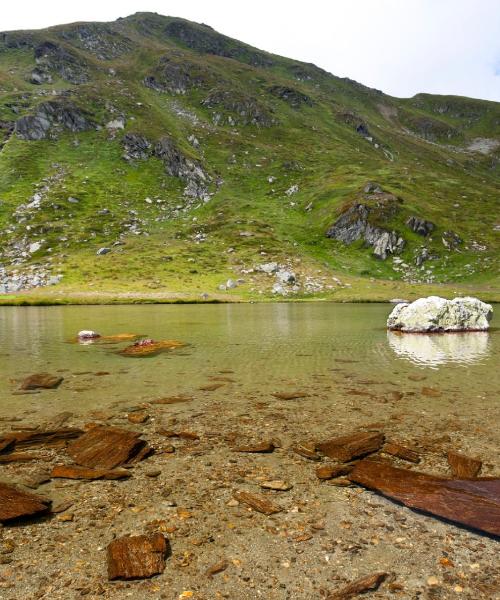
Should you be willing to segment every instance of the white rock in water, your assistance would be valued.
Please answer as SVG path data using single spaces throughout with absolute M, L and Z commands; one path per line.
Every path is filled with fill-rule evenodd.
M 435 296 L 421 298 L 409 304 L 405 303 L 397 304 L 389 316 L 387 322 L 388 330 L 399 330 L 403 332 L 433 332 L 456 331 L 483 331 L 488 329 L 493 312 L 492 306 L 472 297 L 457 298 L 450 300 Z
M 100 337 L 102 336 L 98 333 L 92 330 L 83 330 L 78 333 L 78 338 L 83 339 L 95 339 Z

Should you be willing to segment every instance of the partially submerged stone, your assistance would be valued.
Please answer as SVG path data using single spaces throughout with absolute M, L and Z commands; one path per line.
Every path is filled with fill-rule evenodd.
M 129 357 L 144 357 L 153 356 L 163 352 L 184 346 L 185 344 L 182 342 L 174 340 L 169 340 L 157 341 L 150 339 L 146 339 L 144 340 L 140 340 L 129 346 L 128 346 L 119 352 L 121 355 Z
M 500 479 L 489 478 L 472 480 L 460 479 L 450 480 L 414 471 L 393 467 L 385 463 L 363 460 L 357 464 L 353 471 L 348 476 L 351 481 L 378 492 L 405 505 L 460 524 L 498 536 L 500 535 Z
M 339 460 L 345 462 L 358 458 L 377 451 L 382 447 L 385 438 L 383 433 L 377 432 L 360 432 L 349 435 L 337 437 L 318 444 L 317 445 L 318 450 L 330 458 Z
M 94 427 L 85 433 L 77 440 L 68 446 L 68 453 L 76 463 L 84 467 L 104 469 L 112 469 L 132 461 L 139 455 L 143 455 L 144 451 L 148 449 L 146 442 L 140 438 L 140 433 L 113 427 Z
M 91 330 L 81 330 L 80 332 L 79 330 L 77 337 L 81 340 L 88 340 L 97 339 L 101 337 L 101 336 L 98 332 Z
M 21 384 L 20 389 L 23 390 L 49 389 L 53 389 L 58 387 L 63 381 L 63 377 L 57 376 L 52 375 L 47 373 L 38 373 L 29 376 L 24 379 Z
M 169 548 L 168 540 L 160 533 L 155 533 L 151 535 L 125 536 L 112 541 L 107 547 L 107 557 L 108 579 L 112 580 L 121 579 L 125 580 L 149 578 L 164 571 Z
M 403 332 L 435 332 L 458 331 L 486 331 L 493 314 L 493 309 L 491 305 L 483 302 L 476 298 L 470 297 L 457 298 L 450 300 L 435 296 L 430 296 L 425 298 L 421 298 L 409 304 L 401 303 L 396 305 L 387 319 L 387 327 L 391 330 L 399 330 Z
M 2 523 L 24 517 L 28 517 L 46 513 L 50 507 L 50 501 L 28 492 L 22 491 L 13 486 L 0 482 L 0 523 Z

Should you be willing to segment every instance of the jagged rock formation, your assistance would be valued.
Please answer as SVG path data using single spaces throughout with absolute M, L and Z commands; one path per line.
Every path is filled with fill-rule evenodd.
M 406 222 L 409 228 L 416 233 L 425 237 L 429 235 L 435 229 L 435 225 L 431 222 L 419 217 L 415 216 L 411 216 Z
M 367 202 L 360 202 L 356 201 L 347 206 L 335 222 L 326 233 L 327 237 L 339 240 L 346 244 L 350 244 L 362 238 L 373 249 L 373 255 L 381 260 L 385 260 L 389 254 L 399 254 L 405 246 L 405 240 L 395 231 L 388 231 L 375 223 L 388 221 L 399 209 L 398 199 L 394 195 L 384 193 L 379 186 L 369 184 L 364 189 L 370 191 L 375 190 L 375 193 L 366 195 Z
M 301 105 L 305 105 L 312 106 L 313 103 L 311 98 L 307 95 L 293 88 L 288 87 L 279 85 L 269 87 L 269 92 L 274 96 L 278 97 L 286 102 L 294 108 L 300 108 Z
M 40 140 L 45 138 L 54 133 L 54 128 L 58 126 L 73 132 L 79 132 L 87 130 L 95 126 L 87 113 L 71 103 L 67 102 L 48 101 L 40 104 L 36 108 L 35 114 L 22 117 L 15 123 L 15 132 L 21 139 L 28 140 Z
M 202 102 L 203 106 L 210 109 L 214 109 L 213 116 L 214 123 L 218 125 L 254 125 L 262 127 L 269 127 L 277 122 L 271 114 L 271 109 L 268 108 L 255 98 L 239 91 L 227 89 L 214 89 L 210 93 Z
M 205 87 L 211 87 L 221 80 L 208 69 L 197 62 L 191 60 L 182 53 L 175 55 L 167 55 L 161 58 L 158 65 L 152 74 L 145 77 L 144 82 L 145 86 L 160 92 L 167 92 L 173 94 L 184 94 L 188 91 L 196 88 Z
M 50 72 L 56 73 L 63 79 L 74 84 L 81 84 L 89 81 L 89 76 L 86 65 L 76 55 L 60 45 L 47 40 L 34 48 L 34 54 L 37 67 L 31 74 L 31 78 L 50 78 Z

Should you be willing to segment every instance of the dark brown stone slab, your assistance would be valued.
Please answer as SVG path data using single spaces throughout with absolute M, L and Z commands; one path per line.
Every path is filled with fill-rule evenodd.
M 9 451 L 13 449 L 15 442 L 16 441 L 11 438 L 0 438 L 0 453 Z
M 119 468 L 115 469 L 94 469 L 73 465 L 57 465 L 52 469 L 51 476 L 53 478 L 64 478 L 73 479 L 96 480 L 101 479 L 112 480 L 127 478 L 131 476 L 131 474 L 129 470 Z
M 14 487 L 4 483 L 0 483 L 0 522 L 4 522 L 19 518 L 41 514 L 47 512 L 50 506 L 50 501 L 33 494 L 19 490 Z
M 473 479 L 477 477 L 482 467 L 482 461 L 479 459 L 470 457 L 454 451 L 449 451 L 447 454 L 447 461 L 451 468 L 452 475 L 457 478 L 462 479 L 466 479 L 470 478 Z
M 307 459 L 317 461 L 321 460 L 321 458 L 316 452 L 316 444 L 309 442 L 300 442 L 294 446 L 293 446 L 292 450 L 297 454 Z
M 166 559 L 169 552 L 169 544 L 167 539 L 161 533 L 117 538 L 108 545 L 107 554 L 108 580 L 122 579 L 127 580 L 148 578 L 163 572 L 165 568 Z
M 317 444 L 317 449 L 330 458 L 346 462 L 366 455 L 377 451 L 381 448 L 384 442 L 384 434 L 379 432 L 361 432 L 339 437 Z
M 244 491 L 236 491 L 233 496 L 238 502 L 242 503 L 263 514 L 269 515 L 281 512 L 282 509 L 277 506 L 264 496 L 259 494 L 254 494 Z
M 382 447 L 382 452 L 410 462 L 416 463 L 420 463 L 420 458 L 419 454 L 415 451 L 401 444 L 394 442 L 388 442 Z
M 339 590 L 334 592 L 327 596 L 327 600 L 348 600 L 358 595 L 371 591 L 377 590 L 381 584 L 386 578 L 388 574 L 384 572 L 379 572 L 361 578 L 347 585 Z
M 82 435 L 68 446 L 68 453 L 77 464 L 90 468 L 113 469 L 130 461 L 146 446 L 146 442 L 140 439 L 140 433 L 113 427 L 94 427 Z
M 44 445 L 53 445 L 68 440 L 74 439 L 83 434 L 83 430 L 75 428 L 63 428 L 51 430 L 30 432 L 22 431 L 15 431 L 4 436 L 4 439 L 10 439 L 14 441 L 16 449 L 25 448 L 36 447 Z
M 63 382 L 63 377 L 57 376 L 52 375 L 47 373 L 38 373 L 29 376 L 24 379 L 20 386 L 20 390 L 52 389 L 56 388 Z
M 352 481 L 398 501 L 409 507 L 424 511 L 442 518 L 495 535 L 500 537 L 500 479 L 452 480 L 436 477 L 423 473 L 393 467 L 388 464 L 367 460 L 358 463 L 348 477 Z
M 13 452 L 8 454 L 0 454 L 0 464 L 17 463 L 21 463 L 28 462 L 36 460 L 47 460 L 42 454 L 36 453 Z
M 350 473 L 354 467 L 354 465 L 320 465 L 316 470 L 316 475 L 319 479 L 324 480 L 329 480 Z

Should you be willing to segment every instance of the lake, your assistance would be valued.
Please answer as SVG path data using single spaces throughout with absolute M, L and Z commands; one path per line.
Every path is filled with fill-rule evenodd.
M 73 306 L 65 307 L 0 307 L 0 416 L 41 411 L 46 416 L 62 410 L 80 411 L 108 407 L 119 403 L 134 404 L 169 395 L 184 394 L 207 396 L 197 389 L 216 375 L 232 379 L 210 394 L 210 398 L 244 403 L 247 397 L 269 397 L 271 392 L 283 389 L 302 390 L 320 401 L 345 398 L 346 388 L 357 387 L 360 394 L 378 394 L 404 387 L 404 392 L 420 392 L 423 385 L 443 391 L 442 397 L 417 396 L 411 403 L 438 412 L 450 402 L 475 406 L 492 405 L 500 384 L 498 368 L 500 352 L 500 332 L 433 335 L 409 334 L 404 335 L 385 331 L 385 320 L 392 306 L 378 304 L 283 303 L 278 304 L 204 305 Z M 74 342 L 77 331 L 91 328 L 106 336 L 127 332 L 159 340 L 174 339 L 187 343 L 185 347 L 148 358 L 123 357 L 117 352 L 131 342 L 79 344 Z M 42 371 L 61 374 L 65 380 L 59 388 L 34 395 L 12 395 L 23 376 Z

